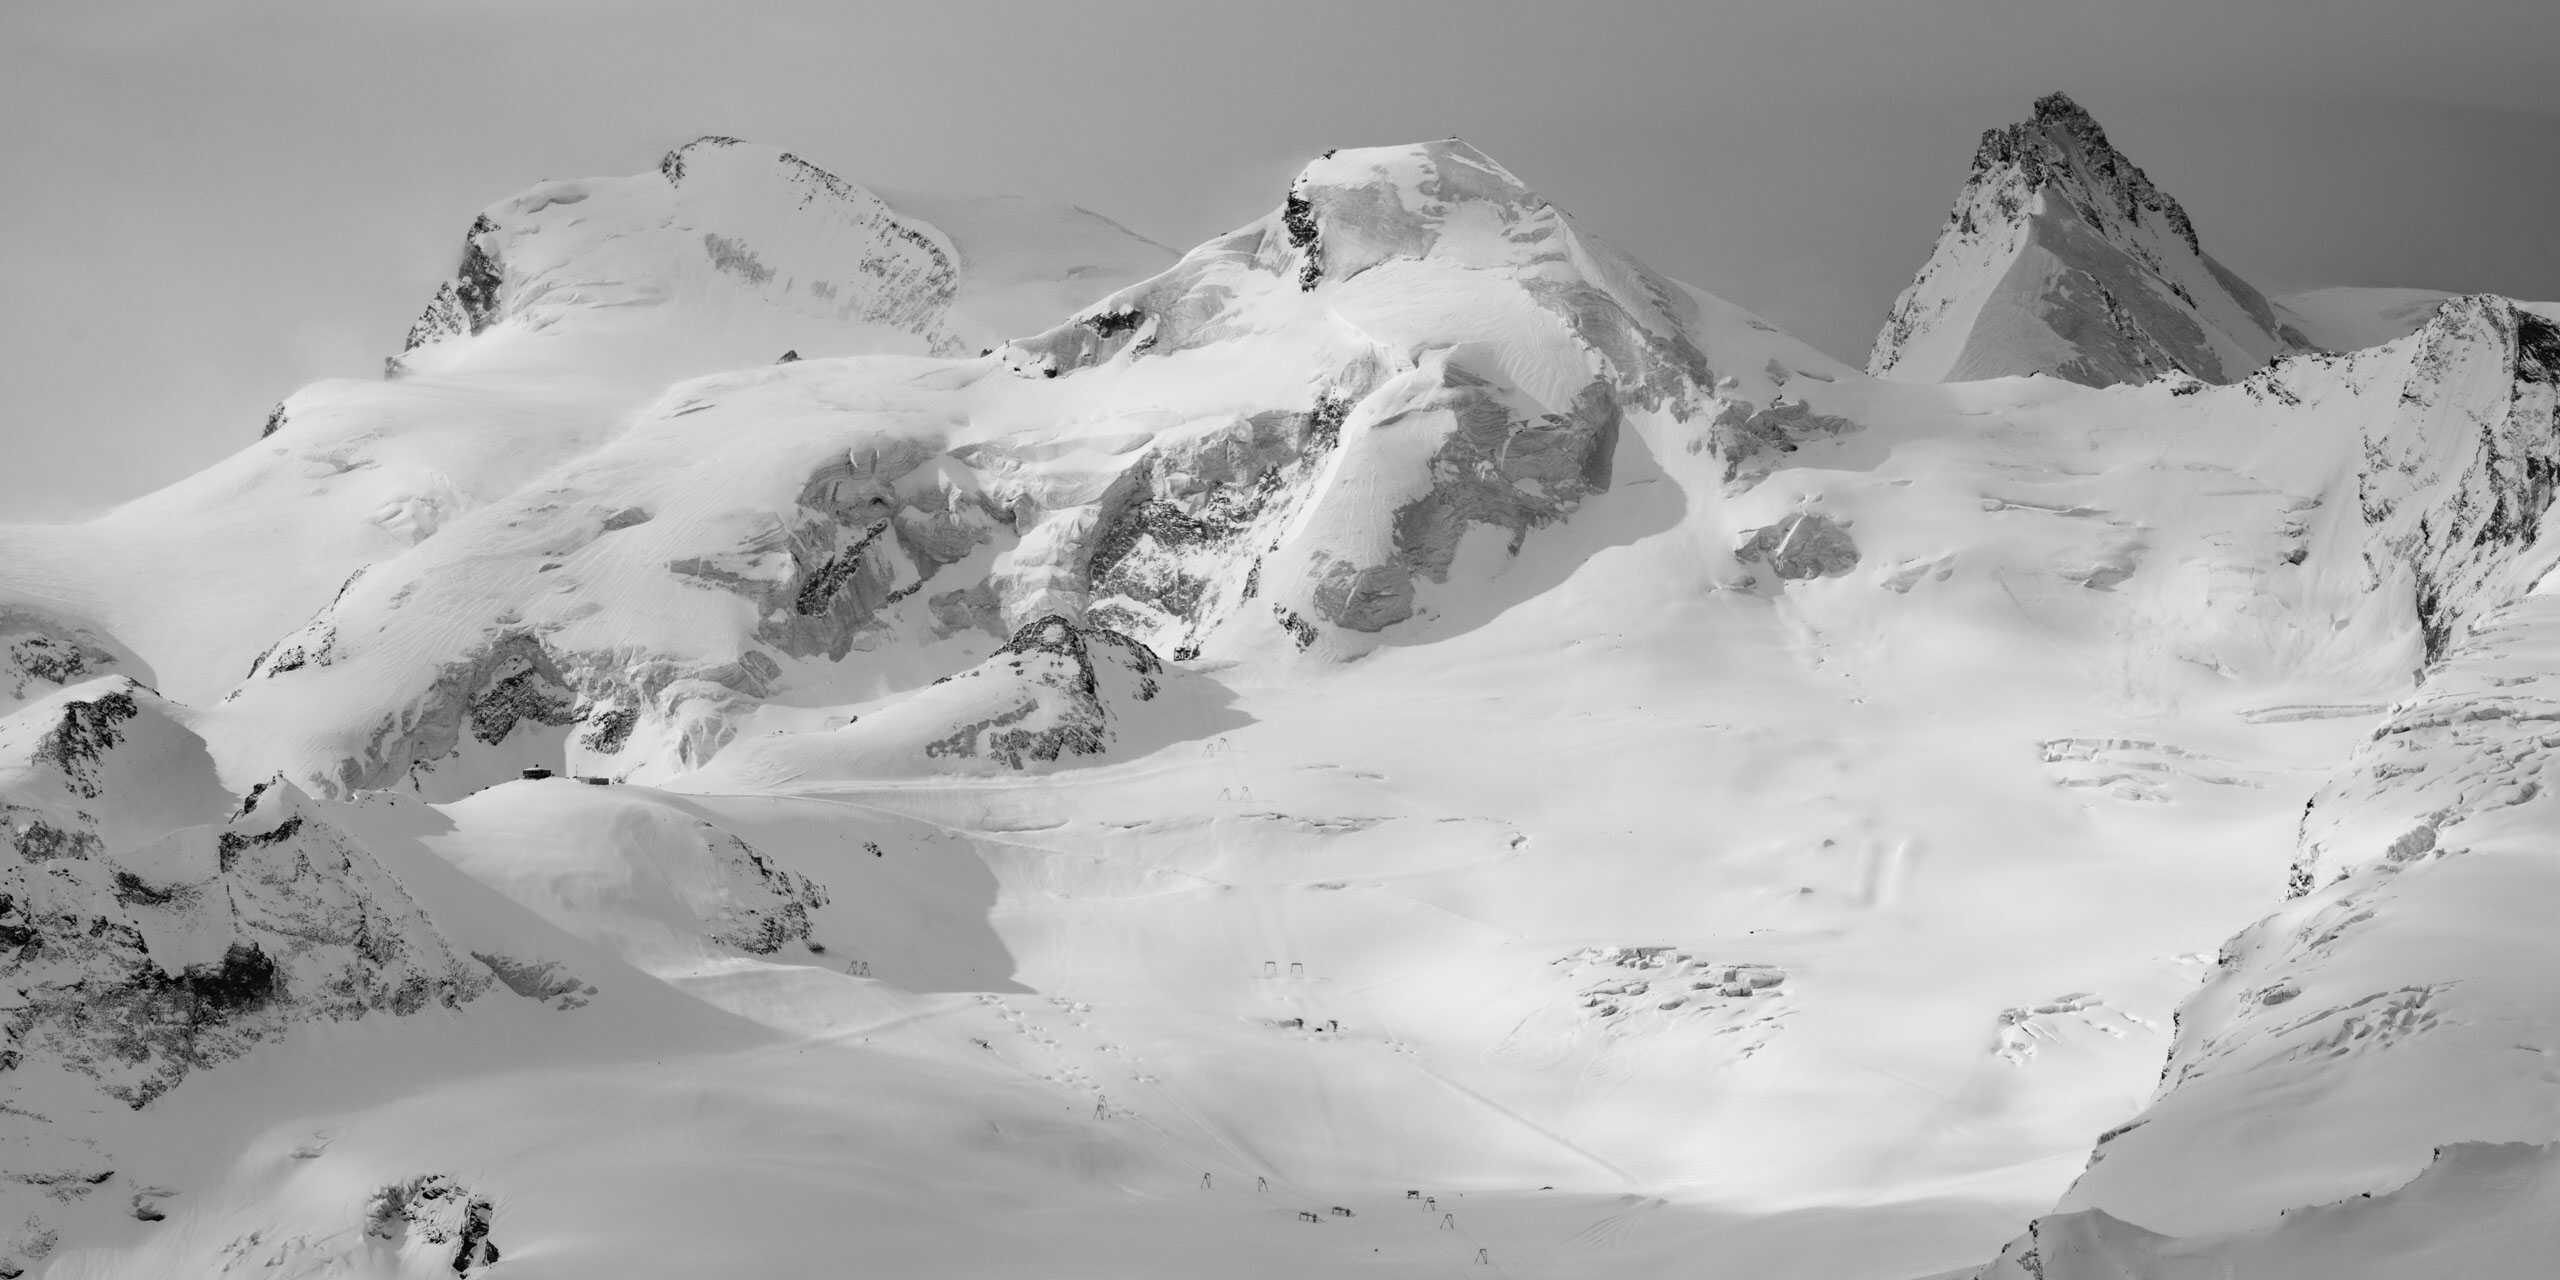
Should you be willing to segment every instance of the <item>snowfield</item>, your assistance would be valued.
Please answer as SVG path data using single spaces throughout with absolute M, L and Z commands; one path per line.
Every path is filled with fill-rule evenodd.
M 2551 914 L 2560 603 L 2560 324 L 2506 298 L 2338 290 L 2273 304 L 2196 249 L 2184 215 L 2057 95 L 1977 174 L 1866 375 L 1617 252 L 1492 159 L 1456 140 L 1328 153 L 1260 219 L 1176 257 L 1081 209 L 870 192 L 777 151 L 706 138 L 635 178 L 546 183 L 487 210 L 385 381 L 308 387 L 231 460 L 84 525 L 0 527 L 0 1027 L 0 1274 L 58 1277 L 1744 1275 L 1840 1278 L 2519 1274 L 2551 1249 L 2560 1104 Z M 1973 206 L 2023 218 L 1995 256 Z

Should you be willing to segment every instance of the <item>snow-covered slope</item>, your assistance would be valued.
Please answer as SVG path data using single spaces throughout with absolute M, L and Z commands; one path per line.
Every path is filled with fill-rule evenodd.
M 2560 1089 L 2545 1064 L 2560 1048 L 2550 986 L 2560 963 L 2544 923 L 2560 881 L 2547 855 L 2560 821 L 2552 754 L 2560 706 L 2547 687 L 2560 670 L 2560 531 L 2547 523 L 2560 488 L 2560 326 L 2497 298 L 2448 301 L 2415 335 L 2355 359 L 2393 372 L 2404 412 L 2366 437 L 2365 519 L 2378 539 L 2372 560 L 2413 575 L 2430 662 L 2417 693 L 2402 700 L 2304 807 L 2286 905 L 2223 945 L 2211 981 L 2184 1005 L 2160 1093 L 2143 1113 L 2104 1135 L 2068 1197 L 1984 1275 L 2052 1280 L 2125 1274 L 2379 1275 L 2414 1266 L 2436 1274 L 2515 1274 L 2551 1247 L 2551 1145 L 2560 1135 Z M 2477 394 L 2505 381 L 2505 404 Z
M 1022 225 L 1017 206 L 843 199 L 737 147 L 689 148 L 682 174 L 490 214 L 485 325 L 467 271 L 448 299 L 461 322 L 341 421 L 360 465 L 279 490 L 271 460 L 85 528 L 9 532 L 0 588 L 34 647 L 0 740 L 40 765 L 59 725 L 128 725 L 100 763 L 0 773 L 43 848 L 13 875 L 142 938 L 113 980 L 168 985 L 241 943 L 279 961 L 284 999 L 145 1104 L 41 1108 L 48 1171 L 12 1192 L 12 1250 L 59 1278 L 865 1272 L 901 1276 L 1690 1275 L 1902 1277 L 1989 1264 L 2348 1275 L 2417 1258 L 2404 1232 L 2468 1229 L 2461 1257 L 2517 1257 L 2549 1196 L 2536 835 L 2550 830 L 2539 685 L 2559 461 L 2548 319 L 2492 296 L 2451 299 L 2415 332 L 2352 355 L 2297 354 L 2223 385 L 2167 368 L 2139 385 L 1871 379 L 1625 257 L 1480 151 L 1446 140 L 1319 157 L 1253 222 L 995 341 L 956 340 L 973 307 L 1034 309 L 1073 263 L 1134 265 L 1111 229 L 1080 221 L 1048 260 L 968 245 Z M 751 345 L 729 368 L 677 365 L 587 435 L 539 414 L 461 429 L 406 396 L 559 396 L 620 341 L 669 342 Z M 88 916 L 55 913 L 44 946 L 0 958 L 39 1001 L 34 1066 L 74 1080 L 117 1041 L 46 978 Z M 493 457 L 395 543 L 308 546 L 377 473 Z M 716 174 L 726 235 L 770 273 L 589 274 L 563 239 L 611 226 L 610 252 L 694 254 Z M 2050 146 L 2156 240 L 2171 211 L 2051 109 Z M 815 323 L 886 344 L 775 363 L 769 337 Z M 115 540 L 186 514 L 212 551 Z M 937 242 L 962 265 L 941 304 L 882 283 L 930 280 Z M 261 458 L 324 420 L 297 400 Z M 179 641 L 196 631 L 244 650 L 218 667 Z
M 1869 373 L 1903 380 L 1950 381 L 2042 373 L 2093 386 L 2145 382 L 2176 371 L 2219 384 L 2235 381 L 2274 356 L 2304 347 L 2305 340 L 2256 289 L 2204 252 L 2193 224 L 2179 204 L 2111 145 L 2095 119 L 2058 92 L 2037 100 L 2031 119 L 1983 134 L 1972 168 L 1928 262 L 1896 302 L 1868 358 Z

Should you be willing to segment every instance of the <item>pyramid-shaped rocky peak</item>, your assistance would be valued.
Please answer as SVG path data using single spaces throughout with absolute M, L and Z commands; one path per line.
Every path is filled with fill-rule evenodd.
M 1968 176 L 1927 265 L 1897 300 L 1870 354 L 1869 372 L 1906 381 L 1948 381 L 2045 373 L 2090 385 L 2144 382 L 2175 372 L 2218 383 L 2235 381 L 2274 357 L 2306 346 L 2256 288 L 2203 252 L 2194 224 L 2182 206 L 2112 144 L 2097 121 L 2068 96 L 2056 92 L 2039 98 L 2029 119 L 1984 133 Z

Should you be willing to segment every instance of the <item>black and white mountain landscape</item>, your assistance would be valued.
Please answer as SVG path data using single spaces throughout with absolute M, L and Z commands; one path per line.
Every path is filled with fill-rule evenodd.
M 1985 132 L 1936 241 L 1856 368 L 1622 251 L 1527 174 L 1454 137 L 1311 154 L 1241 227 L 1178 250 L 1068 203 L 878 191 L 763 139 L 699 137 L 639 173 L 454 194 L 454 265 L 375 376 L 293 389 L 215 465 L 89 519 L 0 523 L 0 1277 L 1257 1276 L 2286 1277 L 2539 1275 L 2560 1231 L 2560 306 L 2492 295 L 2343 287 L 2277 297 L 2211 255 L 2215 234 L 2059 92 Z

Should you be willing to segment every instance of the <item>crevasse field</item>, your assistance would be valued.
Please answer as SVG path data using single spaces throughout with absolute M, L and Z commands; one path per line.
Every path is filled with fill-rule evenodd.
M 1263 218 L 1179 256 L 1078 208 L 870 192 L 769 147 L 705 138 L 637 177 L 546 183 L 489 208 L 385 379 L 302 388 L 229 460 L 82 525 L 0 527 L 0 1231 L 0 1276 L 106 1277 L 1981 1277 L 2529 1275 L 2560 1241 L 2559 867 L 2560 604 L 2554 307 L 2349 289 L 2271 301 L 2204 255 L 2184 214 L 2060 98 L 1986 140 L 1935 255 L 1879 340 L 1874 378 L 1618 253 L 1494 161 L 1455 140 L 1327 154 Z

